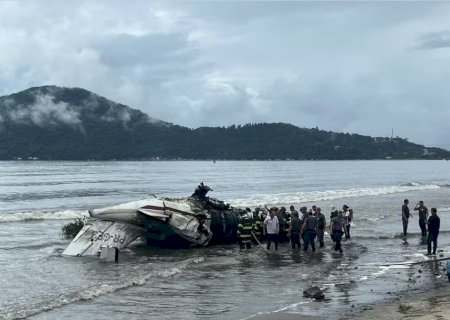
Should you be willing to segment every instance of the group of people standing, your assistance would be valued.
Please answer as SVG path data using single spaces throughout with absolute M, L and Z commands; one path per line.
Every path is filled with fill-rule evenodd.
M 267 244 L 266 249 L 270 250 L 272 242 L 277 250 L 279 242 L 290 242 L 293 249 L 297 248 L 301 250 L 302 242 L 304 251 L 308 251 L 310 246 L 312 251 L 316 251 L 315 240 L 317 236 L 321 248 L 325 246 L 324 241 L 325 230 L 327 226 L 326 216 L 321 212 L 321 208 L 313 205 L 309 210 L 304 206 L 299 209 L 300 213 L 292 206 L 288 212 L 285 207 L 257 208 L 253 211 L 253 218 L 249 215 L 243 216 L 238 226 L 238 238 L 241 249 L 250 248 L 254 236 L 256 241 L 261 241 L 266 240 Z M 344 204 L 342 211 L 332 210 L 330 217 L 330 222 L 328 226 L 332 240 L 335 242 L 334 250 L 342 252 L 341 241 L 343 236 L 350 239 L 350 228 L 353 217 L 353 210 Z M 252 211 L 247 208 L 248 212 Z
M 273 242 L 276 251 L 280 242 L 290 242 L 293 249 L 301 249 L 303 241 L 303 250 L 307 252 L 310 246 L 312 251 L 316 251 L 315 239 L 318 239 L 320 247 L 324 247 L 324 235 L 327 224 L 325 215 L 321 212 L 321 208 L 313 205 L 309 210 L 304 206 L 299 209 L 300 213 L 292 206 L 288 212 L 285 207 L 257 208 L 253 211 L 253 217 L 250 213 L 251 210 L 247 208 L 248 215 L 242 218 L 238 226 L 238 236 L 241 249 L 250 248 L 253 240 L 261 241 L 266 240 L 267 245 L 266 247 L 269 251 Z M 421 231 L 422 237 L 427 239 L 427 255 L 436 254 L 437 246 L 437 240 L 440 228 L 440 219 L 435 208 L 431 208 L 431 215 L 423 201 L 419 201 L 413 210 L 418 212 L 418 220 Z M 353 210 L 345 204 L 340 211 L 332 209 L 328 226 L 331 238 L 335 244 L 333 248 L 337 251 L 342 252 L 341 242 L 343 237 L 350 239 L 350 233 L 351 223 L 353 219 Z M 401 209 L 403 226 L 403 233 L 406 238 L 409 220 L 412 215 L 409 206 L 409 200 L 405 199 Z
M 431 208 L 431 215 L 429 215 L 428 208 L 425 206 L 423 201 L 419 201 L 414 208 L 414 211 L 418 211 L 419 222 L 419 226 L 421 230 L 422 237 L 427 238 L 427 254 L 430 255 L 431 253 L 436 254 L 437 244 L 437 239 L 439 234 L 440 226 L 440 219 L 437 213 L 437 208 Z M 407 232 L 409 220 L 411 213 L 409 207 L 409 200 L 405 199 L 401 209 L 402 215 L 403 229 L 403 233 L 406 238 Z M 432 247 L 433 243 L 433 251 L 431 251 Z

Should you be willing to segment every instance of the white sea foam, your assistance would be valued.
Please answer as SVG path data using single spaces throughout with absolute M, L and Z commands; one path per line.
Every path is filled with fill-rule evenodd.
M 385 266 L 381 266 L 378 268 L 382 269 L 380 271 L 372 273 L 371 277 L 377 277 L 382 275 L 386 273 L 390 268 Z
M 321 191 L 305 192 L 289 193 L 267 194 L 257 194 L 251 195 L 245 198 L 230 199 L 229 202 L 236 206 L 256 206 L 264 204 L 276 205 L 294 203 L 304 203 L 324 201 L 334 200 L 346 198 L 350 198 L 370 196 L 375 196 L 423 190 L 428 190 L 439 189 L 441 186 L 434 184 L 421 185 L 416 183 L 400 186 L 390 186 L 371 188 L 357 188 L 345 190 L 335 190 Z
M 275 313 L 285 311 L 287 310 L 296 308 L 297 306 L 310 303 L 312 301 L 301 301 L 303 302 L 294 303 L 289 305 L 276 310 L 271 313 Z M 275 317 L 276 319 L 276 314 Z
M 89 213 L 86 211 L 64 210 L 65 211 L 47 212 L 39 211 L 35 211 L 12 213 L 0 213 L 0 223 L 5 222 L 10 222 L 32 220 L 61 220 L 81 218 L 85 217 L 89 217 Z

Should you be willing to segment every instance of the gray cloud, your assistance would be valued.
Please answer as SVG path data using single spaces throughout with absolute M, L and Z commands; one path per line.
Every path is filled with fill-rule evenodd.
M 420 43 L 416 46 L 420 49 L 435 49 L 446 48 L 450 47 L 450 31 L 442 31 L 438 32 L 434 32 L 426 34 L 421 36 L 418 41 Z
M 100 50 L 101 61 L 107 65 L 114 67 L 128 67 L 136 65 L 159 65 L 163 67 L 169 64 L 179 64 L 186 60 L 194 59 L 197 55 L 195 48 L 191 48 L 187 40 L 187 35 L 183 34 L 149 34 L 138 36 L 127 34 L 119 34 L 100 39 L 91 46 Z
M 155 118 L 189 127 L 206 126 L 222 126 L 252 122 L 286 122 L 301 126 L 381 136 L 390 135 L 393 127 L 395 134 L 415 142 L 449 148 L 447 79 L 450 75 L 450 57 L 441 50 L 416 50 L 447 48 L 450 28 L 450 7 L 449 3 L 407 2 L 354 3 L 350 2 L 177 2 L 115 1 L 49 2 L 32 0 L 25 3 L 0 1 L 0 93 L 7 94 L 33 86 L 48 84 L 86 88 L 117 102 L 139 109 Z M 105 115 L 105 120 L 112 119 L 115 115 Z M 128 121 L 125 113 L 121 119 Z

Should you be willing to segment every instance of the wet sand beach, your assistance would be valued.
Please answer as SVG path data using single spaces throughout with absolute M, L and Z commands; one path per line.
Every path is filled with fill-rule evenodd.
M 404 319 L 429 320 L 442 319 L 450 319 L 450 283 L 444 281 L 435 288 L 426 292 L 421 292 L 402 297 L 392 302 L 379 304 L 370 310 L 366 310 L 359 316 L 344 317 L 343 319 L 368 320 L 381 320 Z
M 358 315 L 353 314 L 344 316 L 342 318 L 338 317 L 335 319 L 348 320 L 400 320 L 404 319 L 427 320 L 437 320 L 450 319 L 450 284 L 442 284 L 439 287 L 429 291 L 416 293 L 396 299 L 390 302 L 377 304 L 373 307 L 368 307 Z M 311 316 L 288 313 L 279 312 L 260 315 L 248 318 L 254 320 L 320 320 L 332 319 L 328 316 Z
M 353 310 L 349 310 L 349 314 L 338 315 L 333 319 L 348 320 L 400 320 L 404 319 L 427 320 L 435 320 L 450 319 L 450 282 L 447 281 L 446 271 L 443 267 L 445 261 L 436 266 L 439 270 L 436 269 L 434 274 L 423 271 L 423 267 L 414 267 L 415 271 L 414 278 L 418 279 L 423 276 L 426 277 L 436 277 L 433 287 L 423 291 L 419 287 L 409 293 L 394 294 L 392 298 L 387 301 L 365 306 L 357 307 Z M 255 320 L 322 320 L 331 319 L 330 316 L 320 316 L 302 315 L 284 312 L 273 312 L 275 313 L 257 315 L 248 319 Z M 411 278 L 411 288 L 417 281 Z M 326 308 L 326 303 L 322 306 Z

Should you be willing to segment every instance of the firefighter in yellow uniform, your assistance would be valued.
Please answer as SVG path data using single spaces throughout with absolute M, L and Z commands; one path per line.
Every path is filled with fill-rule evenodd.
M 253 222 L 254 220 L 253 227 L 253 232 L 258 241 L 262 241 L 263 239 L 263 221 L 260 216 L 260 209 L 258 208 L 257 207 L 253 213 Z
M 238 226 L 237 232 L 239 244 L 241 250 L 246 248 L 249 249 L 251 248 L 252 238 L 252 232 L 254 227 L 253 223 L 253 219 L 251 214 L 252 213 L 248 212 L 246 214 L 242 215 L 239 223 Z

